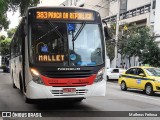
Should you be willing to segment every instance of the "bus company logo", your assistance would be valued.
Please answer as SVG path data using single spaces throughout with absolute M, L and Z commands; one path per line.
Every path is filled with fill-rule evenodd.
M 2 112 L 2 117 L 11 117 L 11 112 Z
M 80 70 L 80 68 L 58 68 L 58 70 L 63 71 L 69 71 Z

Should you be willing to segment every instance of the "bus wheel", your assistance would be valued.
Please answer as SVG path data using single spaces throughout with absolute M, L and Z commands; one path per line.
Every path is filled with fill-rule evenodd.
M 12 86 L 13 88 L 17 88 L 15 85 L 14 81 L 13 80 Z
M 23 85 L 21 76 L 19 76 L 19 80 L 20 88 L 21 93 L 23 93 Z
M 12 71 L 12 86 L 13 88 L 17 88 L 14 82 L 13 73 Z
M 32 100 L 28 98 L 24 95 L 24 99 L 25 103 L 32 103 Z

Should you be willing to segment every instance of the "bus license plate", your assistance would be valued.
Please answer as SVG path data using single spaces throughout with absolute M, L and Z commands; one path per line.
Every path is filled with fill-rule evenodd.
M 76 94 L 76 89 L 74 88 L 63 88 L 63 94 Z

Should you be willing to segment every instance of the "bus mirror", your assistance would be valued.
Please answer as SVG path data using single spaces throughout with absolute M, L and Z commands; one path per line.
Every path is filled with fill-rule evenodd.
M 113 38 L 113 36 L 111 32 L 110 27 L 109 29 L 106 25 L 104 28 L 105 40 L 108 40 Z

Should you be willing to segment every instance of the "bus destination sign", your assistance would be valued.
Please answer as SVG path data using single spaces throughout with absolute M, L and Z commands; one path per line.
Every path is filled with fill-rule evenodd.
M 82 11 L 74 12 L 62 12 L 54 11 L 56 12 L 52 11 L 36 11 L 36 19 L 42 20 L 45 19 L 54 19 L 69 20 L 84 20 L 93 21 L 95 19 L 94 14 L 93 12 L 87 12 L 89 11 L 85 12 L 87 11 L 83 12 Z

